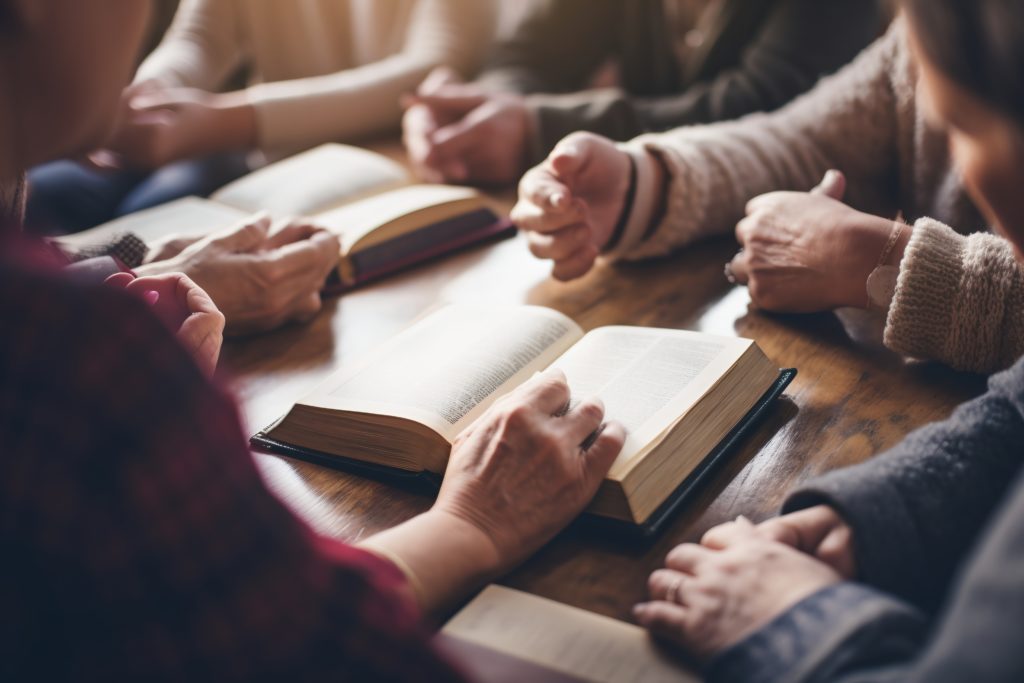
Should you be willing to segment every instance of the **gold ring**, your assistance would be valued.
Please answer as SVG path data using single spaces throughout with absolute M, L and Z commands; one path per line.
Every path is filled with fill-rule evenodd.
M 666 598 L 669 602 L 673 602 L 677 604 L 682 604 L 681 601 L 680 591 L 682 587 L 683 581 L 682 577 L 676 576 L 669 586 L 666 594 Z

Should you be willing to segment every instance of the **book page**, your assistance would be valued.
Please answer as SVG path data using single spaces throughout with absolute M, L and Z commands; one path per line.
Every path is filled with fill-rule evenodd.
M 627 429 L 627 440 L 613 469 L 622 466 L 674 423 L 711 388 L 752 342 L 746 339 L 715 336 L 685 331 L 637 327 L 616 326 L 599 328 L 589 333 L 553 365 L 566 372 L 575 402 L 589 395 L 598 395 L 605 404 L 606 419 L 619 421 Z
M 453 305 L 438 310 L 402 332 L 364 362 L 331 378 L 300 403 L 323 408 L 405 417 L 427 425 L 450 441 L 498 398 L 549 365 L 584 334 L 571 319 L 551 309 L 531 306 L 499 306 Z
M 657 648 L 645 630 L 640 627 L 526 593 L 491 584 L 441 628 L 444 635 L 482 646 L 588 681 L 600 683 L 696 683 L 699 679 L 668 654 Z
M 126 232 L 134 233 L 149 245 L 159 239 L 173 235 L 188 236 L 206 235 L 229 227 L 249 216 L 247 212 L 208 200 L 195 197 L 187 197 L 128 215 L 84 232 L 60 237 L 55 240 L 58 244 L 74 249 L 92 245 L 107 243 L 114 235 Z
M 216 201 L 251 212 L 266 210 L 276 217 L 309 216 L 371 194 L 410 183 L 409 175 L 402 166 L 377 153 L 345 145 L 329 143 L 269 165 L 227 185 L 211 196 Z

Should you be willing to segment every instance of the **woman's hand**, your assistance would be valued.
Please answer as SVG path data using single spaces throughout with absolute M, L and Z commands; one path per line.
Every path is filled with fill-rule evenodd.
M 212 375 L 216 368 L 223 339 L 224 317 L 207 294 L 186 276 L 179 273 L 172 273 L 156 276 L 136 278 L 128 273 L 118 273 L 108 278 L 106 282 L 141 298 L 150 304 L 154 312 L 193 357 L 200 368 L 206 375 Z
M 584 398 L 565 412 L 571 396 L 564 374 L 556 370 L 543 373 L 499 401 L 456 439 L 435 509 L 466 521 L 479 529 L 493 544 L 500 568 L 508 568 L 522 561 L 576 517 L 593 497 L 624 442 L 624 430 L 618 423 L 602 424 L 605 409 L 597 398 Z
M 893 229 L 893 221 L 854 210 L 840 201 L 845 193 L 845 177 L 837 171 L 829 171 L 820 185 L 809 193 L 775 192 L 755 197 L 747 204 L 747 216 L 736 226 L 736 236 L 742 247 L 727 268 L 739 283 L 748 285 L 752 302 L 767 310 L 796 313 L 814 312 L 846 307 L 868 307 L 866 280 L 876 266 Z M 904 230 L 902 238 L 891 253 L 890 261 L 898 264 L 910 235 L 910 230 Z
M 450 605 L 475 588 L 512 568 L 539 548 L 580 513 L 593 496 L 626 439 L 623 428 L 615 422 L 603 423 L 603 408 L 597 400 L 585 399 L 566 411 L 570 396 L 563 373 L 547 370 L 498 401 L 458 437 L 453 448 L 439 497 L 431 510 L 359 544 L 406 569 L 420 605 L 429 612 Z
M 666 568 L 655 571 L 648 582 L 652 601 L 638 605 L 633 609 L 637 621 L 657 635 L 683 647 L 699 659 L 707 660 L 761 628 L 774 618 L 810 595 L 841 580 L 841 576 L 825 564 L 787 545 L 769 539 L 747 520 L 740 518 L 737 522 L 717 527 L 714 545 L 681 544 L 667 555 Z
M 835 509 L 827 505 L 818 505 L 764 521 L 758 526 L 758 530 L 770 539 L 783 543 L 812 556 L 830 566 L 846 581 L 856 577 L 856 563 L 852 530 Z M 701 542 L 712 545 L 720 543 L 717 538 L 719 526 L 707 533 Z
M 609 241 L 623 209 L 630 181 L 630 162 L 627 154 L 606 138 L 589 133 L 573 133 L 559 143 L 544 162 L 527 172 L 519 183 L 519 201 L 512 210 L 512 218 L 519 228 L 528 232 L 531 252 L 539 258 L 551 259 L 555 262 L 552 274 L 556 279 L 569 280 L 580 277 L 590 270 L 601 250 Z
M 322 304 L 320 293 L 329 274 L 337 266 L 340 250 L 338 238 L 327 230 L 304 222 L 291 222 L 273 226 L 270 218 L 264 214 L 246 220 L 234 227 L 187 244 L 179 253 L 167 259 L 150 261 L 135 270 L 140 275 L 173 272 L 185 273 L 207 291 L 225 316 L 230 334 L 244 334 L 272 329 L 290 321 L 307 321 L 317 314 Z M 177 245 L 173 241 L 163 245 L 169 253 Z
M 256 145 L 256 127 L 255 112 L 242 93 L 217 94 L 191 88 L 173 88 L 127 93 L 128 99 L 115 131 L 105 148 L 89 156 L 109 166 L 155 169 L 180 159 L 200 157 L 224 151 L 250 148 Z

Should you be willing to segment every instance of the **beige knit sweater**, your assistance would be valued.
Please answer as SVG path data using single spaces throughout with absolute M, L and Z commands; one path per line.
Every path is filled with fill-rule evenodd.
M 172 86 L 217 90 L 238 67 L 247 65 L 250 76 L 249 99 L 256 108 L 261 148 L 276 156 L 327 141 L 348 139 L 398 128 L 401 116 L 400 95 L 413 91 L 431 69 L 444 63 L 469 76 L 477 69 L 492 40 L 496 22 L 495 0 L 184 0 L 162 44 L 141 64 L 135 80 L 157 79 Z
M 887 346 L 909 357 L 937 360 L 958 369 L 989 372 L 1010 366 L 1024 351 L 1024 271 L 1015 260 L 1009 242 L 990 234 L 960 235 L 945 223 L 966 234 L 986 230 L 985 222 L 971 203 L 951 162 L 946 135 L 928 125 L 915 97 L 916 72 L 900 21 L 881 39 L 863 52 L 854 62 L 784 108 L 769 114 L 755 114 L 733 122 L 686 128 L 637 138 L 629 145 L 658 151 L 667 161 L 671 175 L 667 217 L 645 240 L 641 230 L 628 235 L 616 253 L 632 259 L 659 255 L 703 237 L 733 231 L 749 198 L 774 190 L 810 190 L 830 167 L 845 171 L 849 182 L 847 200 L 856 209 L 894 216 L 898 208 L 916 223 L 900 269 L 895 296 L 887 317 L 884 338 Z M 640 203 L 657 190 L 641 184 L 637 194 Z

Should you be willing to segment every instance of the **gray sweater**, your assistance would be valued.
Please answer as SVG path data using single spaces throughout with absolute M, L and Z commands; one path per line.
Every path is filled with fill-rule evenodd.
M 709 681 L 841 681 L 845 683 L 891 681 L 963 682 L 1024 681 L 1024 364 L 1024 360 L 990 379 L 988 393 L 959 407 L 949 419 L 919 429 L 890 451 L 860 465 L 830 473 L 793 494 L 784 505 L 785 512 L 824 503 L 836 508 L 852 527 L 860 581 L 837 584 L 812 595 L 745 640 L 720 655 L 709 667 Z

